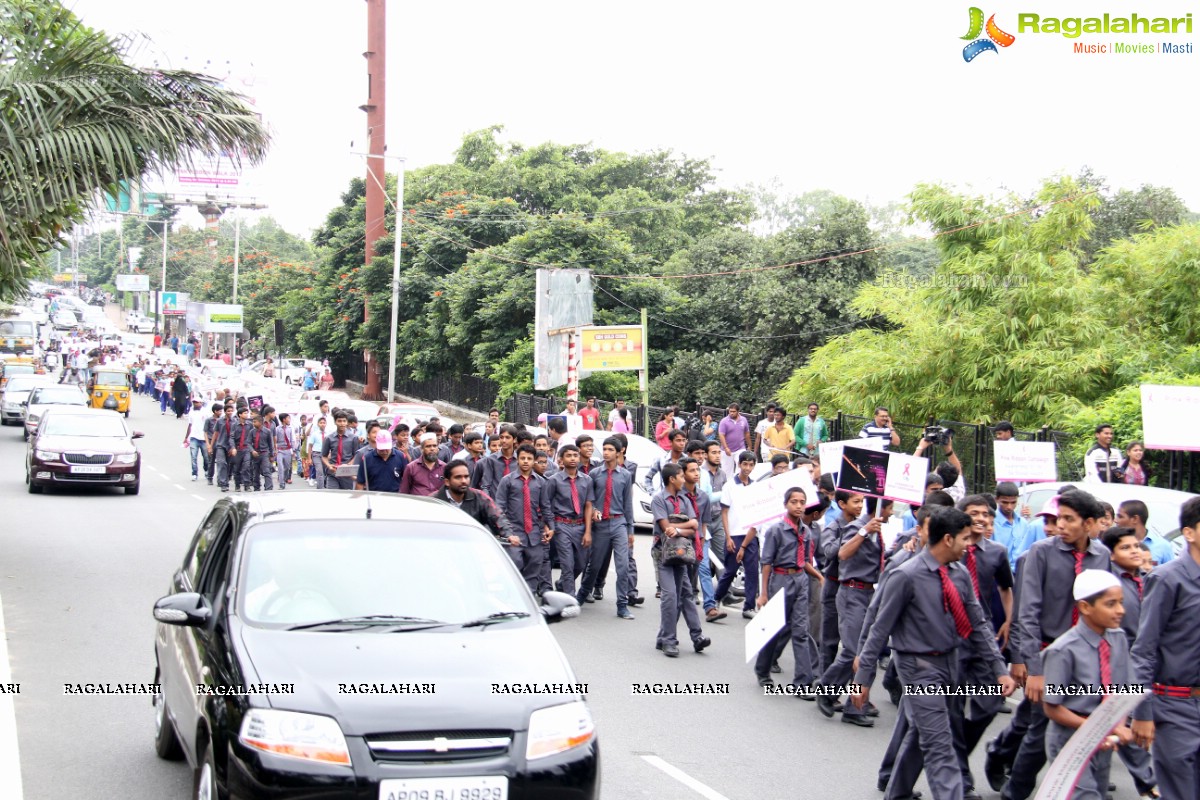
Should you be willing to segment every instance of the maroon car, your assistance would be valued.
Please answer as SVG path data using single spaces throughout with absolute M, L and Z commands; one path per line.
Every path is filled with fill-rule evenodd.
M 31 435 L 27 457 L 26 480 L 30 494 L 41 493 L 47 486 L 108 486 L 124 489 L 126 494 L 138 494 L 140 486 L 140 454 L 132 441 L 143 436 L 142 432 L 131 432 L 122 416 L 111 410 L 74 406 L 52 406 L 45 411 L 35 434 Z

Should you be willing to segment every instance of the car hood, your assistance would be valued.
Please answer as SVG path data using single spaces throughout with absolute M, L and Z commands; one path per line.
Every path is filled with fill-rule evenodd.
M 38 449 L 53 451 L 78 452 L 90 452 L 120 454 L 134 453 L 137 449 L 128 438 L 120 437 L 42 436 L 37 439 Z
M 293 695 L 271 694 L 272 706 L 336 717 L 347 736 L 408 730 L 489 729 L 525 730 L 532 710 L 577 699 L 577 693 L 493 693 L 493 684 L 543 687 L 577 683 L 574 675 L 551 633 L 541 624 L 500 624 L 466 630 L 451 628 L 403 633 L 350 633 L 286 631 L 238 625 L 248 661 L 246 679 L 259 683 L 294 683 Z M 339 684 L 380 684 L 386 688 L 396 684 L 434 684 L 435 693 L 351 693 L 339 690 Z

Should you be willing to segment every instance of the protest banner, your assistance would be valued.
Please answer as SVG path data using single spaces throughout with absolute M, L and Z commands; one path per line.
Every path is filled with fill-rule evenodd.
M 1073 795 L 1077 781 L 1093 755 L 1113 728 L 1125 721 L 1146 695 L 1143 693 L 1108 694 L 1099 706 L 1074 733 L 1056 756 L 1039 788 L 1035 800 L 1069 800 Z
M 817 490 L 811 479 L 811 472 L 797 469 L 743 486 L 730 482 L 726 484 L 724 491 L 729 493 L 729 528 L 732 535 L 740 535 L 751 527 L 757 528 L 760 534 L 768 527 L 782 518 L 786 512 L 783 501 L 783 496 L 787 489 L 796 486 L 804 490 L 807 500 L 817 497 Z
M 837 488 L 871 497 L 883 498 L 911 504 L 920 504 L 924 497 L 924 483 L 928 468 L 928 458 L 847 447 L 842 452 L 841 468 L 836 484 Z
M 993 442 L 994 465 L 996 481 L 1035 482 L 1058 481 L 1055 447 L 1054 442 L 1035 442 L 1008 440 Z
M 786 621 L 786 600 L 784 591 L 778 591 L 745 627 L 745 660 L 747 664 L 756 657 L 759 652 L 784 625 Z
M 831 442 L 824 442 L 819 445 L 818 452 L 823 472 L 837 476 L 842 458 L 842 452 L 845 447 L 873 450 L 881 452 L 885 450 L 886 441 L 877 437 L 871 437 Z
M 1183 450 L 1188 451 L 1200 450 L 1200 428 L 1193 423 L 1200 409 L 1200 386 L 1141 384 L 1142 425 L 1145 447 L 1149 449 Z

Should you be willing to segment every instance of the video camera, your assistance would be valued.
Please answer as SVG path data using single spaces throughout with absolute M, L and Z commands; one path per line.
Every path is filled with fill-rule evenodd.
M 953 434 L 951 430 L 945 427 L 938 425 L 933 417 L 930 417 L 924 429 L 923 438 L 927 442 L 934 445 L 945 445 L 950 444 Z

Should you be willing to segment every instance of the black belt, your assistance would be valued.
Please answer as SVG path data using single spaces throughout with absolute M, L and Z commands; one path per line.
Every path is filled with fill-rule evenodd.
M 943 657 L 953 655 L 958 648 L 952 648 L 951 650 L 945 651 L 931 651 L 923 652 L 901 651 L 895 651 L 901 654 L 916 657 Z
M 601 521 L 607 521 L 615 519 L 623 519 L 625 515 L 621 514 L 611 514 L 606 516 L 602 515 L 600 518 Z
M 578 519 L 573 519 L 558 517 L 554 517 L 555 521 L 563 524 L 580 525 L 584 524 L 584 520 L 582 518 Z
M 874 589 L 875 584 L 858 580 L 851 579 L 840 581 L 840 585 L 850 588 L 865 590 L 870 589 Z

